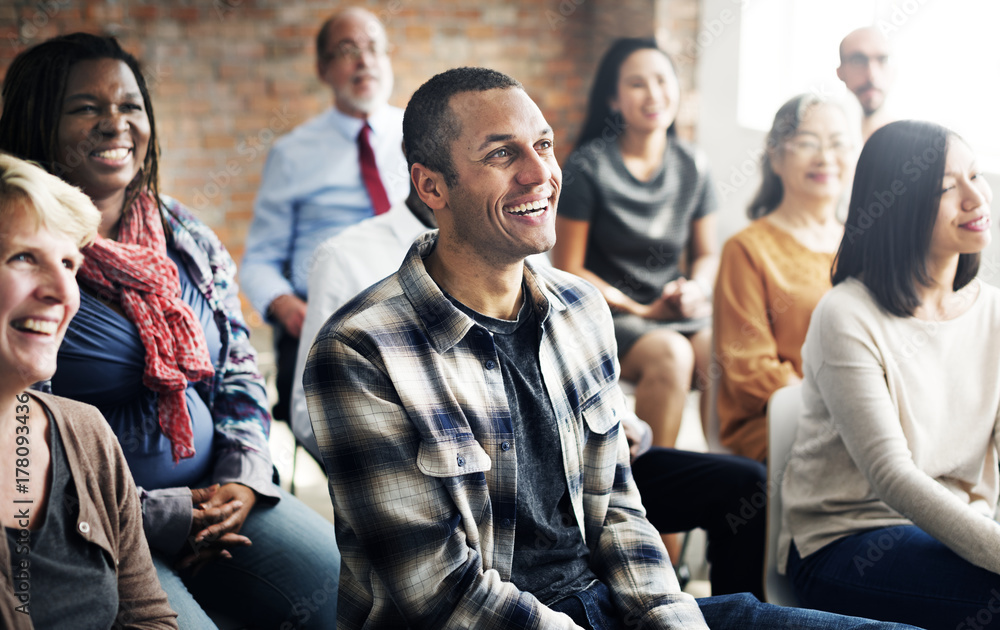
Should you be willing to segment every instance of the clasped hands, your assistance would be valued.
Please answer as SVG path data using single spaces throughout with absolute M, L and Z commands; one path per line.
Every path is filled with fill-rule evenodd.
M 665 321 L 706 317 L 712 315 L 712 306 L 711 301 L 699 282 L 681 277 L 666 284 L 658 298 L 644 307 L 643 318 Z
M 249 537 L 238 534 L 256 500 L 255 491 L 237 482 L 220 485 L 216 484 L 206 488 L 192 488 L 192 525 L 185 550 L 177 564 L 178 569 L 193 567 L 196 572 L 205 564 L 217 558 L 231 558 L 230 548 L 252 545 Z

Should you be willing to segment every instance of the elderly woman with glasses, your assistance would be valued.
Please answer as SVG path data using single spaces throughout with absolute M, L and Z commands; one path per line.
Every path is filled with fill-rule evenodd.
M 767 453 L 766 403 L 774 390 L 800 381 L 802 374 L 801 348 L 813 308 L 830 286 L 830 268 L 844 230 L 836 215 L 837 206 L 853 175 L 854 151 L 845 116 L 839 108 L 810 95 L 799 95 L 786 102 L 776 114 L 762 159 L 762 183 L 748 209 L 753 222 L 724 245 L 714 296 L 714 377 L 719 377 L 717 404 L 721 443 L 737 454 L 763 461 Z

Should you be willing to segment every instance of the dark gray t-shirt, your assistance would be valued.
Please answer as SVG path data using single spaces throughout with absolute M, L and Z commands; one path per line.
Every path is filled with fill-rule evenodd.
M 672 138 L 668 142 L 661 168 L 646 182 L 636 179 L 626 168 L 617 142 L 597 139 L 582 146 L 570 155 L 563 169 L 563 186 L 558 205 L 559 216 L 590 222 L 585 262 L 586 268 L 639 303 L 648 304 L 661 294 L 663 286 L 681 275 L 679 267 L 690 240 L 692 222 L 717 210 L 718 203 L 714 186 L 700 153 L 682 141 Z
M 18 543 L 18 531 L 7 527 L 6 531 L 16 589 L 21 589 L 18 574 L 22 560 L 28 562 L 27 590 L 30 596 L 29 609 L 34 628 L 64 628 L 104 630 L 113 626 L 118 610 L 117 576 L 111 559 L 102 548 L 85 540 L 76 530 L 79 507 L 79 501 L 59 431 L 50 414 L 51 482 L 43 525 L 37 530 L 30 532 L 29 547 Z
M 529 290 L 524 288 L 525 300 L 516 321 L 494 319 L 478 313 L 449 297 L 456 306 L 490 332 L 495 344 L 511 415 L 514 437 L 511 448 L 516 449 L 517 463 L 517 497 L 514 551 L 511 580 L 520 590 L 530 592 L 544 604 L 549 605 L 573 593 L 584 590 L 598 578 L 589 568 L 589 553 L 571 507 L 556 419 L 542 379 L 539 357 L 540 329 L 535 309 L 531 306 Z

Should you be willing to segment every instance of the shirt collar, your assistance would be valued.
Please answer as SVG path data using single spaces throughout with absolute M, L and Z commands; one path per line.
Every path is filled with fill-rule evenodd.
M 404 293 L 427 330 L 436 351 L 440 353 L 448 351 L 463 339 L 476 322 L 452 304 L 427 272 L 423 261 L 435 248 L 439 230 L 432 230 L 418 237 L 410 248 L 399 271 L 399 278 Z M 540 325 L 544 325 L 551 310 L 564 311 L 568 306 L 560 299 L 558 290 L 552 290 L 546 278 L 539 274 L 537 269 L 531 262 L 526 262 L 524 268 L 525 283 L 531 293 L 534 307 L 537 311 Z
M 358 135 L 366 121 L 372 129 L 372 133 L 376 138 L 382 133 L 386 133 L 389 123 L 385 114 L 389 111 L 389 105 L 382 105 L 369 115 L 367 120 L 358 118 L 345 114 L 333 106 L 327 111 L 330 121 L 343 136 L 353 141 L 357 139 Z
M 390 209 L 384 216 L 385 223 L 400 242 L 412 243 L 414 239 L 414 234 L 421 234 L 431 229 L 423 224 L 413 213 L 404 200 L 393 205 Z

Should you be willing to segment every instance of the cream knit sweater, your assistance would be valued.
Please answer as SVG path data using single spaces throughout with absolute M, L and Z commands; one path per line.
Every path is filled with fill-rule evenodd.
M 783 520 L 778 552 L 783 572 L 791 538 L 803 558 L 842 536 L 876 528 L 915 524 L 975 565 L 1000 574 L 1000 524 L 994 519 L 998 498 L 998 446 L 1000 439 L 1000 290 L 977 280 L 961 291 L 975 302 L 959 316 L 945 322 L 895 317 L 882 310 L 861 282 L 851 279 L 830 290 L 814 311 L 803 349 L 804 381 L 802 390 L 804 409 L 782 484 Z

